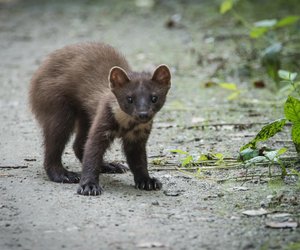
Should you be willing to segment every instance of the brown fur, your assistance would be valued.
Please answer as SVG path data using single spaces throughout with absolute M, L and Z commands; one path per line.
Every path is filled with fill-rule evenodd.
M 116 136 L 122 139 L 124 151 L 130 168 L 134 175 L 136 187 L 147 190 L 158 189 L 162 186 L 159 181 L 148 176 L 145 146 L 151 130 L 153 116 L 162 107 L 170 85 L 170 76 L 167 67 L 163 66 L 157 69 L 151 79 L 151 74 L 143 72 L 139 73 L 133 72 L 124 57 L 111 46 L 99 43 L 86 43 L 67 46 L 50 54 L 33 76 L 31 81 L 30 96 L 30 104 L 35 115 L 43 130 L 45 151 L 44 166 L 49 177 L 52 181 L 73 183 L 78 182 L 80 178 L 79 174 L 65 170 L 61 162 L 62 154 L 71 134 L 75 131 L 76 135 L 73 147 L 76 157 L 84 164 L 78 193 L 86 195 L 95 195 L 100 194 L 102 190 L 99 184 L 99 173 L 109 171 L 113 168 L 118 172 L 123 172 L 126 168 L 118 164 L 108 164 L 103 162 L 103 155 Z M 155 95 L 159 95 L 159 103 L 149 105 L 147 97 L 138 97 L 155 90 Z M 127 104 L 127 95 L 136 95 L 135 104 Z M 110 77 L 110 86 L 107 78 Z M 139 117 L 145 119 L 140 121 Z

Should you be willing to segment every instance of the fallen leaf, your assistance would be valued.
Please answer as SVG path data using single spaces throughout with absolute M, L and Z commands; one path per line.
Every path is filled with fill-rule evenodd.
M 164 190 L 164 194 L 167 196 L 178 196 L 184 192 L 182 190 L 174 191 L 170 190 L 166 190 L 165 192 Z
M 249 188 L 240 186 L 235 186 L 237 187 L 234 187 L 230 190 L 239 191 L 245 191 L 249 190 Z
M 166 245 L 160 242 L 141 242 L 137 244 L 137 247 L 140 248 L 162 248 L 166 247 Z
M 218 85 L 216 82 L 209 81 L 209 82 L 204 83 L 204 87 L 207 88 L 214 87 Z
M 288 213 L 277 213 L 275 214 L 271 214 L 267 216 L 274 219 L 280 218 L 289 217 L 292 215 Z
M 271 222 L 266 222 L 266 226 L 272 228 L 278 228 L 276 229 L 285 228 L 297 228 L 298 224 L 297 222 L 289 221 L 283 222 L 279 222 L 269 221 Z
M 254 83 L 253 83 L 255 88 L 265 88 L 265 86 L 266 86 L 264 81 L 262 80 L 257 80 L 259 81 L 254 81 Z
M 255 210 L 248 210 L 241 212 L 245 215 L 250 216 L 260 216 L 265 215 L 269 213 L 268 211 L 262 208 Z
M 192 117 L 192 118 L 191 122 L 194 123 L 200 123 L 205 121 L 206 120 L 202 117 Z

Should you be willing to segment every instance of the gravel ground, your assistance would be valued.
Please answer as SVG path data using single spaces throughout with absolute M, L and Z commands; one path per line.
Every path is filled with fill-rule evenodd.
M 298 249 L 300 237 L 299 228 L 289 229 L 276 229 L 265 226 L 271 221 L 277 220 L 275 214 L 290 213 L 286 216 L 279 216 L 281 220 L 299 222 L 299 190 L 293 181 L 285 184 L 262 180 L 217 182 L 217 179 L 241 175 L 246 171 L 241 168 L 205 171 L 201 179 L 176 170 L 173 165 L 179 160 L 169 151 L 177 148 L 195 153 L 204 152 L 222 152 L 227 156 L 236 157 L 239 148 L 260 128 L 259 123 L 280 117 L 282 112 L 276 105 L 258 104 L 255 100 L 272 101 L 272 94 L 265 90 L 246 93 L 248 102 L 233 104 L 226 101 L 227 91 L 200 87 L 202 83 L 212 78 L 216 69 L 240 63 L 233 41 L 212 42 L 213 37 L 222 32 L 222 21 L 216 18 L 215 7 L 208 1 L 198 4 L 190 3 L 184 6 L 174 1 L 163 1 L 152 7 L 153 1 L 2 1 L 0 7 L 0 130 L 0 249 L 141 249 Z M 158 165 L 150 164 L 151 175 L 158 177 L 164 185 L 162 191 L 150 192 L 134 190 L 132 173 L 113 175 L 102 175 L 101 180 L 105 190 L 103 195 L 96 197 L 84 197 L 76 194 L 77 185 L 53 183 L 49 181 L 42 167 L 42 145 L 40 131 L 29 110 L 27 96 L 30 78 L 46 54 L 67 44 L 85 41 L 102 41 L 119 48 L 126 56 L 135 69 L 151 69 L 156 65 L 163 63 L 170 65 L 173 73 L 173 85 L 166 107 L 157 117 L 148 146 L 149 162 L 161 159 Z M 73 170 L 80 171 L 80 164 L 75 158 L 69 144 L 64 154 L 64 164 Z M 117 141 L 107 156 L 108 159 L 124 161 Z M 267 209 L 268 215 L 249 217 L 241 213 L 246 210 L 258 209 L 263 206 Z M 281 137 L 275 137 L 271 143 L 275 146 L 282 146 L 285 131 Z M 178 21 L 178 17 L 171 16 L 182 12 L 182 20 Z M 285 141 L 287 148 L 292 149 L 291 141 Z M 150 6 L 140 7 L 141 2 Z M 227 122 L 229 126 L 217 126 Z M 252 123 L 250 127 L 241 126 Z M 257 173 L 264 170 L 256 168 Z M 235 127 L 232 123 L 241 124 Z

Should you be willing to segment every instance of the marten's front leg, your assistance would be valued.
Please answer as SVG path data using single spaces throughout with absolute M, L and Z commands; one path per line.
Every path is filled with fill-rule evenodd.
M 77 193 L 83 195 L 97 195 L 101 194 L 103 190 L 99 182 L 99 174 L 104 171 L 100 168 L 104 165 L 103 156 L 113 140 L 113 138 L 110 133 L 110 126 L 109 122 L 102 122 L 105 115 L 104 111 L 99 112 L 89 132 L 88 138 L 85 147 L 83 159 L 82 172 L 78 190 L 77 189 Z
M 127 159 L 128 164 L 134 176 L 135 186 L 137 189 L 152 190 L 157 190 L 161 189 L 162 185 L 160 181 L 155 178 L 150 178 L 147 167 L 147 163 L 146 144 L 148 138 L 148 134 L 147 136 L 136 138 L 133 140 L 123 138 L 123 149 Z
M 98 135 L 89 138 L 87 142 L 83 159 L 82 171 L 81 178 L 77 192 L 78 194 L 87 195 L 97 195 L 101 194 L 103 190 L 99 182 L 99 175 L 101 171 L 100 167 L 103 163 L 103 157 L 106 150 L 110 146 L 110 141 Z

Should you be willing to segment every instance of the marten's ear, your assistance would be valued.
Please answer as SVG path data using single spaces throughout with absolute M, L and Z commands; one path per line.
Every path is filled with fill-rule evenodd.
M 169 86 L 171 85 L 171 74 L 169 68 L 165 65 L 159 65 L 155 70 L 152 77 L 152 80 L 164 85 Z
M 111 69 L 109 73 L 109 85 L 111 89 L 118 88 L 124 86 L 129 80 L 127 73 L 121 68 L 117 66 L 116 66 L 112 68 Z

